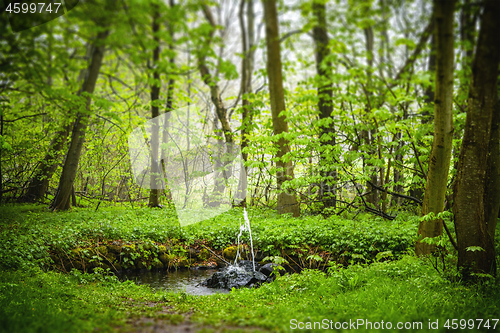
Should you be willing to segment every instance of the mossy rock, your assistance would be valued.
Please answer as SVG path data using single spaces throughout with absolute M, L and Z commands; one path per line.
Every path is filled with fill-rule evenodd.
M 164 253 L 161 253 L 158 257 L 158 258 L 163 264 L 167 265 L 169 261 L 168 259 L 168 255 Z
M 151 264 L 152 268 L 159 269 L 157 270 L 163 269 L 165 268 L 164 264 L 159 260 L 154 260 Z
M 114 263 L 113 266 L 115 270 L 116 268 L 116 271 L 121 271 L 123 268 L 121 264 L 117 262 L 118 263 Z
M 121 253 L 123 253 L 129 255 L 129 254 L 137 252 L 135 244 L 125 244 L 127 245 L 123 245 L 121 249 Z
M 166 248 L 164 245 L 160 245 L 159 247 L 158 245 L 158 253 L 162 253 L 160 254 L 166 253 L 167 249 Z
M 69 252 L 70 257 L 73 259 L 74 258 L 78 258 L 79 260 L 82 256 L 81 250 L 83 250 L 80 248 L 74 248 L 76 249 L 71 249 Z
M 234 260 L 236 256 L 237 251 L 237 247 L 235 246 L 231 246 L 226 248 L 223 250 L 223 257 L 230 260 Z
M 207 261 L 211 256 L 211 254 L 208 250 L 204 249 L 202 249 L 198 254 L 198 258 L 203 261 Z
M 238 248 L 237 246 L 230 246 L 223 250 L 223 254 L 224 258 L 226 258 L 230 260 L 234 260 L 236 257 L 237 252 Z M 240 245 L 239 247 L 240 251 L 240 258 L 238 259 L 241 259 L 242 252 L 247 249 L 248 249 L 248 246 L 244 245 Z
M 107 245 L 108 253 L 110 252 L 116 254 L 120 254 L 122 249 L 122 246 L 120 245 L 113 244 L 109 244 Z
M 111 253 L 109 253 L 104 257 L 111 263 L 115 262 L 117 258 L 115 254 Z
M 96 254 L 101 254 L 99 255 L 106 256 L 108 253 L 108 248 L 105 246 L 100 246 L 95 249 Z

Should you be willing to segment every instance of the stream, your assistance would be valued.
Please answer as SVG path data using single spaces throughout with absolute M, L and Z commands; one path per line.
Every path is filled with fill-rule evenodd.
M 187 293 L 193 295 L 209 295 L 217 293 L 228 293 L 230 290 L 209 288 L 200 285 L 202 282 L 212 276 L 217 270 L 213 269 L 203 270 L 183 269 L 185 270 L 161 271 L 143 271 L 122 273 L 117 277 L 122 281 L 130 280 L 140 285 L 148 285 L 156 289 L 160 289 L 174 291 L 180 291 L 184 290 Z

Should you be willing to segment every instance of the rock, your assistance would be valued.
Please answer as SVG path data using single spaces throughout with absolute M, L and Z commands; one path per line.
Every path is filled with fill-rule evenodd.
M 158 257 L 158 258 L 163 264 L 167 265 L 169 261 L 168 258 L 168 257 L 165 253 L 161 253 Z
M 106 257 L 107 261 L 112 264 L 116 259 L 116 255 L 112 253 L 108 253 L 105 257 Z
M 100 246 L 95 249 L 96 254 L 99 254 L 103 256 L 107 256 L 106 255 L 108 252 L 108 248 L 105 246 Z
M 237 247 L 235 246 L 230 246 L 223 250 L 223 256 L 225 259 L 234 260 L 236 256 L 237 251 Z
M 120 254 L 122 248 L 121 245 L 113 244 L 109 244 L 107 245 L 108 253 L 110 252 L 116 254 Z
M 274 267 L 279 267 L 283 268 L 283 267 L 274 263 L 269 263 L 262 266 L 259 271 L 260 272 L 267 276 L 268 277 L 272 275 L 274 271 Z
M 151 265 L 152 265 L 152 267 L 159 270 L 164 269 L 164 265 L 161 261 L 157 260 L 154 260 Z
M 237 265 L 231 265 L 215 273 L 208 279 L 203 282 L 202 285 L 212 288 L 230 289 L 234 288 L 249 287 L 259 285 L 266 281 L 268 277 L 262 273 L 257 271 L 254 271 L 250 261 L 241 261 L 244 263 Z

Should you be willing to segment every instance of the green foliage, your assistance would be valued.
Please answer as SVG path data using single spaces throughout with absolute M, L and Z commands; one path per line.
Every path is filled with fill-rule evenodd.
M 149 307 L 140 303 L 139 299 L 146 297 L 151 301 L 156 301 L 161 296 L 155 294 L 148 288 L 144 286 L 139 286 L 132 282 L 119 283 L 116 277 L 105 272 L 98 272 L 90 274 L 74 271 L 68 275 L 51 272 L 47 273 L 35 269 L 24 271 L 0 271 L 0 332 L 90 332 L 98 329 L 104 332 L 110 332 L 119 327 L 125 327 L 128 314 L 155 316 L 153 311 L 158 311 L 158 307 Z
M 179 308 L 185 310 L 194 308 L 193 320 L 207 324 L 216 324 L 222 321 L 236 325 L 259 326 L 277 332 L 291 332 L 291 319 L 303 322 L 320 321 L 327 318 L 336 322 L 354 320 L 361 318 L 372 322 L 377 321 L 392 322 L 421 321 L 425 330 L 429 320 L 442 320 L 448 318 L 497 318 L 500 313 L 496 300 L 500 295 L 497 280 L 494 285 L 467 287 L 444 280 L 434 269 L 423 260 L 405 255 L 402 260 L 376 263 L 366 267 L 356 265 L 345 268 L 335 267 L 329 275 L 313 270 L 306 270 L 301 273 L 278 277 L 273 283 L 265 285 L 255 290 L 242 289 L 234 291 L 227 295 L 214 295 L 206 297 L 191 297 L 178 303 Z M 444 328 L 440 325 L 439 332 L 445 332 Z

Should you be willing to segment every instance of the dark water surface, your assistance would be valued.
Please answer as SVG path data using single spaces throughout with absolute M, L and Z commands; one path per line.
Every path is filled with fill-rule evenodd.
M 214 274 L 217 270 L 212 269 L 206 270 L 198 270 L 186 269 L 188 270 L 160 271 L 129 272 L 118 275 L 119 279 L 122 281 L 130 280 L 142 285 L 142 284 L 149 285 L 154 288 L 175 291 L 180 291 L 184 290 L 186 293 L 194 295 L 209 295 L 217 293 L 227 293 L 230 291 L 223 289 L 214 289 L 201 286 L 200 283 Z

